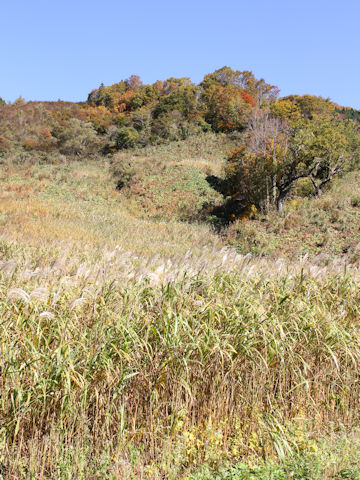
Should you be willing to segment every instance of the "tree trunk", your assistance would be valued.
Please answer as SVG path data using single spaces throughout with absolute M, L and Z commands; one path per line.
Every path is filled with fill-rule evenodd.
M 275 175 L 273 175 L 272 180 L 272 196 L 273 204 L 277 203 L 276 202 L 277 196 L 276 190 L 277 192 L 276 179 Z
M 322 190 L 321 185 L 318 185 L 315 178 L 312 176 L 310 176 L 310 178 L 313 184 L 315 191 L 315 196 L 320 196 L 322 194 Z
M 280 213 L 283 209 L 283 206 L 287 196 L 288 191 L 279 191 L 279 193 L 276 202 L 277 209 Z
M 342 165 L 341 164 L 342 157 L 339 157 L 338 161 L 332 169 L 328 171 L 326 178 L 320 181 L 320 183 L 317 182 L 316 175 L 318 171 L 318 165 L 316 166 L 315 167 L 310 177 L 314 187 L 316 196 L 320 196 L 323 192 L 323 188 L 326 184 L 330 182 L 334 176 L 335 175 L 340 173 L 343 169 Z
M 270 200 L 269 183 L 269 178 L 270 177 L 266 176 L 266 204 L 265 211 L 266 209 L 266 214 L 268 214 L 270 210 Z

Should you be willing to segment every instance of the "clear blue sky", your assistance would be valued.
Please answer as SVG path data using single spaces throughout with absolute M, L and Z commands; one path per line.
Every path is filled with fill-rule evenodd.
M 250 70 L 270 83 L 278 85 L 283 96 L 291 93 L 323 95 L 341 104 L 360 108 L 359 88 L 360 66 L 359 58 L 360 46 L 359 24 L 360 18 L 360 0 L 354 0 L 150 0 L 0 0 L 0 97 L 13 102 L 20 94 L 27 100 L 85 100 L 89 91 L 103 83 L 108 85 L 137 73 L 146 84 L 170 77 L 188 76 L 197 83 L 206 74 L 225 65 L 242 70 Z

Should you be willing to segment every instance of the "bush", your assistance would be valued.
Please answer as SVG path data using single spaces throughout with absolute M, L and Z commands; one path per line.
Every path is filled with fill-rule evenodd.
M 299 179 L 297 184 L 294 190 L 295 195 L 298 195 L 302 197 L 310 197 L 314 196 L 314 187 L 310 179 L 309 178 L 305 178 L 303 179 Z
M 117 189 L 121 189 L 129 184 L 135 175 L 137 174 L 141 167 L 136 162 L 133 157 L 118 154 L 113 157 L 112 163 L 112 171 L 117 183 Z
M 23 148 L 26 150 L 30 151 L 32 150 L 36 150 L 38 146 L 38 141 L 32 138 L 26 138 L 23 144 Z
M 352 197 L 351 202 L 351 206 L 354 207 L 360 207 L 360 197 L 359 195 L 357 196 Z
M 11 144 L 9 140 L 3 136 L 0 135 L 0 154 L 9 151 L 11 147 Z
M 132 148 L 136 146 L 139 140 L 139 135 L 136 129 L 132 127 L 123 127 L 118 130 L 118 131 L 115 137 L 115 145 L 118 150 Z
M 58 126 L 54 129 L 53 134 L 58 140 L 60 153 L 67 155 L 81 156 L 88 154 L 95 153 L 98 149 L 100 143 L 96 131 L 91 122 L 82 121 L 76 118 L 72 118 L 64 125 Z

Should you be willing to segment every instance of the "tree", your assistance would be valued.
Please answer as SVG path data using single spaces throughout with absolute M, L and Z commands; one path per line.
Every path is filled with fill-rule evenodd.
M 337 108 L 336 111 L 342 119 L 343 118 L 354 120 L 358 122 L 360 122 L 360 111 L 352 108 L 347 107 L 343 107 L 341 108 Z
M 181 113 L 185 117 L 189 117 L 197 112 L 198 106 L 198 101 L 199 97 L 197 88 L 193 85 L 181 85 L 167 95 L 160 98 L 157 103 L 153 111 L 153 118 L 155 119 L 162 114 L 171 112 L 175 110 Z
M 139 135 L 137 131 L 132 127 L 121 127 L 117 132 L 115 136 L 115 145 L 118 150 L 132 148 L 136 146 L 139 140 Z
M 11 143 L 8 139 L 1 135 L 0 136 L 0 155 L 4 154 L 5 153 L 11 149 Z
M 202 129 L 194 122 L 190 122 L 177 110 L 172 110 L 166 113 L 163 113 L 153 120 L 151 130 L 153 142 L 166 139 L 171 141 L 178 140 L 183 140 L 191 135 L 197 134 Z
M 273 117 L 279 118 L 285 121 L 292 127 L 296 127 L 303 122 L 303 117 L 299 107 L 294 103 L 289 100 L 285 99 L 281 99 L 271 104 L 270 108 L 270 112 Z
M 214 85 L 227 86 L 232 85 L 241 89 L 246 90 L 253 93 L 255 89 L 256 79 L 251 71 L 240 71 L 238 70 L 234 71 L 229 67 L 225 66 L 212 73 L 206 75 L 200 85 L 205 89 L 206 89 Z
M 139 89 L 142 85 L 143 84 L 139 76 L 137 75 L 132 75 L 128 78 L 130 79 L 125 80 L 126 84 L 127 84 L 129 89 L 135 91 Z
M 270 204 L 276 204 L 281 209 L 281 200 L 283 196 L 282 188 L 283 184 L 280 180 L 283 174 L 283 167 L 285 166 L 288 153 L 289 129 L 287 122 L 280 118 L 272 116 L 261 110 L 255 110 L 249 122 L 248 130 L 247 151 L 256 156 L 258 163 L 266 163 L 266 175 L 261 179 L 266 185 L 266 210 L 269 209 Z
M 272 161 L 254 153 L 248 153 L 246 145 L 241 145 L 240 147 L 228 153 L 225 168 L 225 172 L 224 193 L 230 196 L 230 203 L 232 207 L 233 213 L 240 214 L 250 205 L 254 205 L 258 208 L 262 209 L 266 209 L 266 204 L 269 193 L 269 184 L 265 179 L 270 178 L 272 173 Z
M 105 107 L 101 105 L 99 106 L 86 105 L 82 108 L 85 115 L 86 120 L 92 123 L 97 132 L 104 134 L 110 125 L 113 120 L 111 112 Z
M 245 71 L 233 70 L 230 68 L 225 66 L 212 73 L 205 76 L 200 85 L 205 91 L 213 86 L 221 86 L 223 87 L 232 86 L 250 94 L 256 102 L 260 105 L 273 100 L 277 97 L 279 91 L 277 87 L 266 83 L 263 79 L 258 80 L 251 71 Z
M 272 103 L 277 97 L 279 93 L 279 89 L 275 86 L 266 83 L 264 79 L 261 79 L 256 81 L 253 95 L 257 103 L 260 107 L 268 103 Z
M 310 166 L 309 177 L 314 187 L 315 193 L 317 196 L 322 194 L 324 188 L 333 178 L 333 177 L 341 172 L 356 159 L 359 157 L 359 133 L 353 121 L 331 120 L 320 120 L 311 122 L 307 125 L 305 134 L 299 138 L 295 137 L 295 142 L 297 142 L 297 148 L 302 151 L 302 156 L 306 159 L 306 163 Z
M 232 85 L 221 86 L 219 85 L 213 85 L 208 88 L 203 97 L 204 108 L 206 108 L 205 119 L 212 127 L 215 132 L 229 132 L 244 129 L 247 124 L 249 115 L 251 110 L 251 106 L 243 97 L 243 92 L 239 89 Z
M 53 129 L 53 134 L 58 140 L 59 148 L 61 153 L 80 156 L 86 153 L 94 153 L 97 149 L 99 145 L 99 140 L 93 125 L 89 122 L 85 122 L 76 118 L 72 118 L 64 125 L 59 125 Z
M 320 195 L 327 184 L 348 165 L 352 164 L 359 159 L 360 145 L 359 133 L 355 123 L 350 121 L 343 121 L 335 118 L 327 119 L 305 120 L 292 126 L 283 120 L 261 112 L 256 112 L 250 123 L 246 144 L 239 151 L 231 153 L 228 157 L 225 171 L 227 184 L 231 194 L 235 194 L 245 203 L 254 203 L 267 209 L 270 204 L 274 204 L 280 212 L 286 200 L 300 178 L 309 178 L 313 184 L 315 195 Z
M 329 99 L 325 99 L 320 96 L 305 95 L 301 96 L 297 95 L 291 95 L 283 98 L 282 100 L 290 101 L 291 102 L 298 107 L 301 113 L 305 119 L 309 119 L 311 120 L 318 116 L 332 116 L 336 109 L 335 105 Z
M 177 78 L 172 77 L 162 82 L 162 89 L 161 94 L 163 95 L 167 95 L 169 94 L 180 87 L 184 87 L 193 85 L 193 84 L 190 78 L 187 77 Z
M 18 106 L 24 106 L 26 104 L 26 100 L 21 96 L 20 96 L 14 101 L 13 105 Z

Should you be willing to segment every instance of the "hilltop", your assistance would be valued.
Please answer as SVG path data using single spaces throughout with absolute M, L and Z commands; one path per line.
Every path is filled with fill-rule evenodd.
M 268 214 L 274 208 L 281 210 L 286 202 L 293 197 L 301 184 L 309 183 L 301 188 L 305 196 L 319 196 L 337 176 L 358 168 L 360 145 L 359 125 L 357 111 L 340 107 L 327 99 L 309 95 L 294 95 L 278 98 L 279 89 L 254 76 L 252 72 L 224 67 L 205 76 L 200 84 L 195 84 L 188 78 L 172 78 L 149 85 L 143 84 L 138 76 L 133 76 L 108 87 L 103 85 L 91 91 L 86 102 L 79 103 L 61 102 L 28 102 L 20 98 L 12 104 L 0 103 L 0 161 L 15 164 L 39 163 L 50 164 L 92 159 L 111 163 L 117 186 L 131 200 L 142 216 L 151 218 L 202 221 L 213 214 L 215 223 L 219 226 L 256 211 Z

